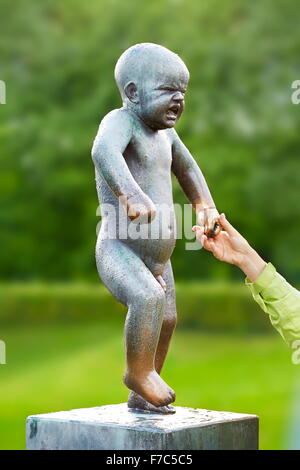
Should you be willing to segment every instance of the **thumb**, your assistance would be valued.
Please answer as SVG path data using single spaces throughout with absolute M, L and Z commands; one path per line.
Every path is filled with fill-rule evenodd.
M 226 217 L 224 213 L 222 213 L 219 218 L 219 221 L 224 230 L 230 235 L 235 235 L 238 233 L 236 229 L 232 226 L 226 218 Z

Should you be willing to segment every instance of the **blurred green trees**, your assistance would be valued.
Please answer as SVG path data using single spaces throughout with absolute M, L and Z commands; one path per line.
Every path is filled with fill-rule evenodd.
M 177 127 L 179 133 L 196 158 L 205 174 L 217 205 L 267 259 L 272 261 L 291 281 L 300 282 L 300 250 L 298 241 L 300 232 L 300 142 L 299 129 L 300 106 L 291 104 L 291 82 L 300 79 L 298 5 L 296 0 L 264 0 L 249 2 L 242 0 L 228 0 L 222 3 L 216 0 L 154 0 L 150 2 L 111 0 L 72 0 L 16 1 L 1 0 L 0 78 L 7 84 L 7 105 L 0 105 L 0 171 L 1 229 L 0 274 L 1 279 L 97 279 L 94 257 L 97 203 L 90 149 L 100 120 L 109 110 L 122 105 L 113 78 L 114 65 L 121 52 L 134 43 L 148 41 L 160 43 L 180 54 L 190 69 L 191 80 L 186 102 L 186 110 Z M 176 278 L 230 278 L 240 275 L 232 268 L 217 262 L 206 252 L 184 251 L 184 240 L 179 240 L 173 258 Z M 184 203 L 185 199 L 175 181 L 174 188 L 175 201 Z

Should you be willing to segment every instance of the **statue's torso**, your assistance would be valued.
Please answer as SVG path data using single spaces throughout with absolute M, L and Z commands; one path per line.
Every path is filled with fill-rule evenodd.
M 114 236 L 114 231 L 117 238 L 130 245 L 141 257 L 149 267 L 157 264 L 154 270 L 160 270 L 159 266 L 164 264 L 170 257 L 175 246 L 176 232 L 175 216 L 173 206 L 171 173 L 172 155 L 171 143 L 166 130 L 154 132 L 145 127 L 140 121 L 136 120 L 131 140 L 123 155 L 129 169 L 132 175 L 144 193 L 148 195 L 157 208 L 156 218 L 150 223 L 142 226 L 132 225 L 123 208 L 119 204 L 118 200 L 96 169 L 96 179 L 99 201 L 102 207 L 102 223 L 99 237 Z M 106 204 L 113 206 L 118 219 L 116 224 L 112 211 L 103 210 Z

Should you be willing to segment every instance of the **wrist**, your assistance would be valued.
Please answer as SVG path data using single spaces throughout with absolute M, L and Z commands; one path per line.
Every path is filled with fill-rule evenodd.
M 195 212 L 197 213 L 201 212 L 205 210 L 214 209 L 216 210 L 216 208 L 214 204 L 200 203 L 198 203 L 194 205 Z
M 199 208 L 195 211 L 196 215 L 196 219 L 198 222 L 198 217 L 204 217 L 214 215 L 215 213 L 218 214 L 216 207 L 211 206 L 208 206 Z
M 249 246 L 249 248 L 240 261 L 237 265 L 244 273 L 248 278 L 251 282 L 255 282 L 256 280 L 264 269 L 267 263 L 260 257 L 256 251 Z
M 216 207 L 212 206 L 208 206 L 206 207 L 202 207 L 204 208 L 200 209 L 200 211 L 209 210 L 216 210 Z

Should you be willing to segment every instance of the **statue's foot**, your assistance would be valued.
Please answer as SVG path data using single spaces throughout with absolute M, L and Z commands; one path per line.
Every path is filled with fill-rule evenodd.
M 145 400 L 156 407 L 166 406 L 175 401 L 175 393 L 162 379 L 155 370 L 142 374 L 138 374 L 128 370 L 125 375 L 123 380 L 125 385 L 131 390 L 139 395 Z
M 132 409 L 145 411 L 153 413 L 169 414 L 173 414 L 177 412 L 174 406 L 170 405 L 163 406 L 157 407 L 145 400 L 140 396 L 136 393 L 131 391 L 128 398 L 128 408 Z

